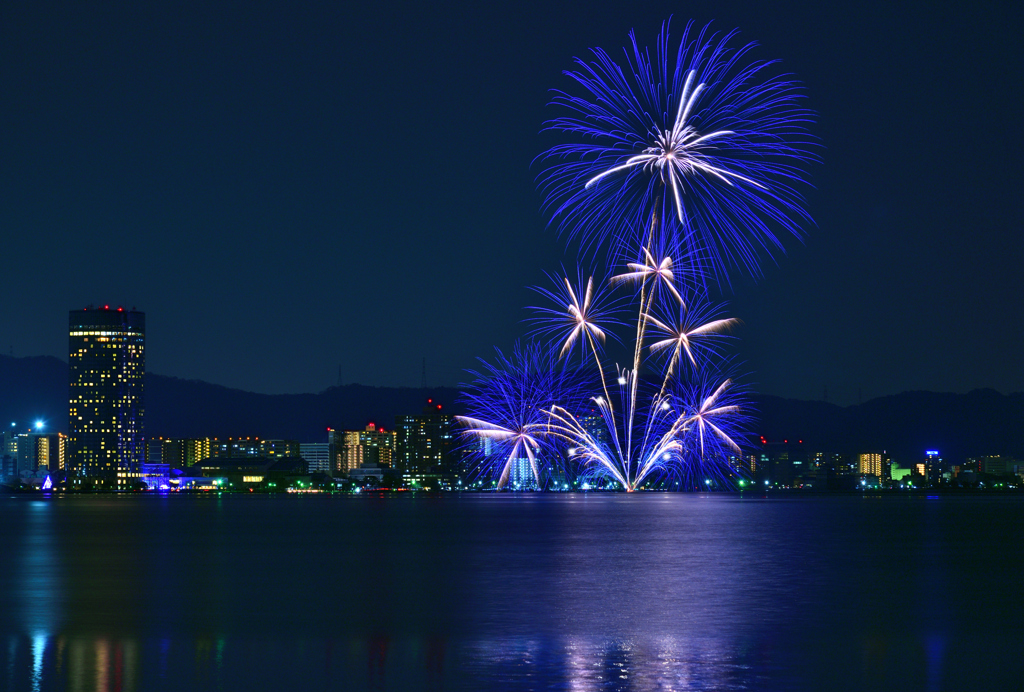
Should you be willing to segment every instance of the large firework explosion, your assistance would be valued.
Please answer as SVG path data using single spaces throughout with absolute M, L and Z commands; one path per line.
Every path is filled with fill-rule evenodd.
M 812 114 L 801 105 L 802 91 L 787 75 L 772 75 L 773 61 L 745 61 L 756 44 L 736 44 L 737 31 L 720 34 L 688 24 L 678 44 L 671 40 L 667 21 L 657 38 L 654 57 L 631 36 L 621 64 L 603 50 L 594 48 L 591 60 L 576 59 L 576 69 L 566 73 L 580 94 L 558 91 L 552 103 L 565 114 L 550 121 L 547 129 L 570 136 L 574 140 L 553 147 L 540 157 L 545 166 L 539 179 L 546 206 L 558 224 L 589 249 L 622 249 L 627 226 L 646 228 L 653 234 L 675 235 L 696 268 L 714 279 L 727 281 L 730 268 L 759 275 L 759 257 L 782 249 L 781 235 L 801 236 L 801 225 L 809 221 L 801 195 L 804 163 L 814 159 L 814 146 L 806 129 Z M 656 222 L 672 218 L 676 224 Z
M 569 472 L 631 491 L 655 485 L 690 489 L 730 485 L 747 415 L 741 393 L 727 373 L 731 363 L 720 348 L 737 321 L 723 316 L 709 303 L 708 287 L 728 282 L 730 269 L 758 275 L 760 257 L 782 247 L 779 234 L 800 236 L 800 223 L 808 220 L 799 191 L 802 164 L 813 158 L 806 127 L 811 115 L 799 105 L 800 90 L 784 76 L 769 76 L 770 61 L 743 63 L 754 44 L 731 47 L 737 32 L 720 35 L 688 24 L 679 43 L 671 41 L 667 22 L 658 36 L 654 58 L 631 37 L 622 65 L 599 48 L 567 74 L 584 95 L 558 92 L 552 103 L 565 113 L 547 126 L 578 141 L 557 145 L 542 156 L 541 188 L 554 220 L 580 242 L 585 252 L 618 268 L 606 282 L 577 271 L 575 280 L 559 277 L 553 290 L 538 289 L 554 305 L 537 309 L 539 343 L 487 367 L 468 391 L 471 416 L 459 418 L 468 439 L 499 442 L 498 462 L 485 455 L 479 468 L 494 475 L 500 488 L 507 483 L 511 463 L 527 460 L 539 485 L 541 464 L 565 464 Z M 605 344 L 629 324 L 630 339 L 623 339 L 622 366 L 610 356 Z M 622 305 L 630 305 L 631 320 L 622 320 Z M 582 416 L 588 404 L 598 415 Z

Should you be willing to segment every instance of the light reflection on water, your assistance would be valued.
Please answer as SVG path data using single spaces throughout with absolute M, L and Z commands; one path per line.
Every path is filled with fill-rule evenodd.
M 483 640 L 459 643 L 443 639 L 391 639 L 384 636 L 340 641 L 295 643 L 240 640 L 233 643 L 206 640 L 176 643 L 167 651 L 172 668 L 182 674 L 171 676 L 157 664 L 147 672 L 145 648 L 159 646 L 158 642 L 57 637 L 33 642 L 45 664 L 32 668 L 31 689 L 97 690 L 102 692 L 165 689 L 240 689 L 265 687 L 269 683 L 311 684 L 348 689 L 557 689 L 585 692 L 601 690 L 734 690 L 762 688 L 752 663 L 713 642 L 692 642 L 669 639 L 649 641 L 598 641 L 576 637 L 557 640 Z M 11 675 L 3 689 L 16 690 L 24 681 Z M 292 670 L 289 662 L 299 659 L 306 670 Z
M 579 637 L 523 639 L 394 638 L 382 635 L 341 640 L 288 641 L 239 638 L 235 640 L 136 640 L 57 636 L 40 640 L 11 640 L 6 654 L 8 671 L 3 690 L 56 690 L 116 692 L 159 690 L 337 689 L 342 690 L 471 690 L 565 690 L 571 692 L 685 690 L 759 690 L 838 689 L 962 689 L 936 678 L 935 640 L 924 642 L 919 652 L 911 641 L 867 640 L 849 650 L 850 658 L 861 663 L 861 669 L 843 664 L 831 671 L 803 671 L 793 657 L 771 646 L 754 646 L 710 639 L 693 640 L 673 637 L 621 640 Z M 41 664 L 21 673 L 11 669 L 30 652 L 41 652 Z
M 853 497 L 763 501 L 720 496 L 358 498 L 354 499 L 93 497 L 40 499 L 0 496 L 0 684 L 4 691 L 332 689 L 347 690 L 731 690 L 1012 688 L 1021 673 L 1023 599 L 1013 577 L 1024 567 L 1024 556 L 975 526 L 1015 526 L 1022 506 L 1016 498 L 869 499 Z

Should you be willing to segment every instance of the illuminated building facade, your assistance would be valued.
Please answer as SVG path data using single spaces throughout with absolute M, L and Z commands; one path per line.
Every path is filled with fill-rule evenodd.
M 255 457 L 261 456 L 261 443 L 259 439 L 250 437 L 240 438 L 215 439 L 209 440 L 209 458 L 214 459 L 222 458 Z
M 882 475 L 882 455 L 875 453 L 865 453 L 858 456 L 858 473 L 863 475 L 867 474 L 876 476 L 880 478 Z
M 942 458 L 938 450 L 928 450 L 925 454 L 925 476 L 929 483 L 937 483 L 945 470 Z
M 139 475 L 145 456 L 144 430 L 145 316 L 143 312 L 104 308 L 69 312 L 69 406 L 68 475 L 105 477 L 123 486 Z
M 329 464 L 330 473 L 336 473 L 345 474 L 342 470 L 342 456 L 344 452 L 345 440 L 345 431 L 336 430 L 332 428 L 327 428 Z
M 189 439 L 181 439 L 165 438 L 160 441 L 160 449 L 159 460 L 152 453 L 149 459 L 150 463 L 160 463 L 165 464 L 174 469 L 184 469 L 195 465 L 211 456 L 211 446 L 209 438 Z M 153 449 L 152 443 L 149 449 Z
M 171 440 L 172 445 L 182 445 L 184 457 L 183 466 L 190 466 L 207 459 L 255 457 L 269 459 L 300 457 L 300 444 L 297 440 L 263 439 L 256 437 L 238 438 L 227 438 Z M 165 445 L 164 456 L 168 456 L 169 450 Z M 174 454 L 175 459 L 181 458 L 181 453 Z
M 67 438 L 63 433 L 28 433 L 19 435 L 16 439 L 17 447 L 17 474 L 23 477 L 42 476 L 64 470 Z
M 395 432 L 388 432 L 371 422 L 363 431 L 345 431 L 344 436 L 344 441 L 340 457 L 340 466 L 335 470 L 348 475 L 352 470 L 365 466 L 390 468 L 393 464 L 396 436 Z
M 268 439 L 260 440 L 259 451 L 259 456 L 271 459 L 290 457 L 299 457 L 301 453 L 301 448 L 300 443 L 296 440 Z
M 405 476 L 415 477 L 423 474 L 457 472 L 454 456 L 453 437 L 453 415 L 442 412 L 442 406 L 428 399 L 428 404 L 419 415 L 396 416 L 395 462 L 398 469 Z

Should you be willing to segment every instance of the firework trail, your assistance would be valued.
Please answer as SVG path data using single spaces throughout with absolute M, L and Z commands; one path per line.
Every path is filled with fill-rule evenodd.
M 607 281 L 576 271 L 577 277 L 557 277 L 554 289 L 537 289 L 554 307 L 538 307 L 535 335 L 547 341 L 546 346 L 517 351 L 511 360 L 501 355 L 470 387 L 470 416 L 461 419 L 466 434 L 502 446 L 488 468 L 505 486 L 511 462 L 527 458 L 539 483 L 541 461 L 563 459 L 582 477 L 603 479 L 631 491 L 669 481 L 682 489 L 729 487 L 735 475 L 729 460 L 738 456 L 748 420 L 742 387 L 724 373 L 733 367 L 720 348 L 739 321 L 722 315 L 709 301 L 709 283 L 727 283 L 731 267 L 757 276 L 760 256 L 782 249 L 781 235 L 801 236 L 801 224 L 809 220 L 802 201 L 803 170 L 815 157 L 807 127 L 811 119 L 797 85 L 784 75 L 774 75 L 772 62 L 747 60 L 754 44 L 736 44 L 736 32 L 720 34 L 688 24 L 679 42 L 673 42 L 664 23 L 653 56 L 632 35 L 621 64 L 600 48 L 567 74 L 584 95 L 559 92 L 552 102 L 565 112 L 546 127 L 578 141 L 556 145 L 542 156 L 541 190 L 554 221 L 580 241 L 586 253 L 607 249 L 609 264 L 622 268 Z M 609 341 L 624 344 L 624 367 L 608 356 Z M 615 329 L 632 326 L 632 340 L 616 339 Z M 634 319 L 622 321 L 627 304 Z
M 638 294 L 636 338 L 632 368 L 610 365 L 601 350 L 591 347 L 586 365 L 600 376 L 601 394 L 589 398 L 599 413 L 605 435 L 584 424 L 578 414 L 556 403 L 548 410 L 546 423 L 533 423 L 531 433 L 554 438 L 573 451 L 571 460 L 579 470 L 592 476 L 605 476 L 630 492 L 644 485 L 652 476 L 686 476 L 682 468 L 698 457 L 701 466 L 713 455 L 717 460 L 722 441 L 731 449 L 738 431 L 730 419 L 741 420 L 738 398 L 730 393 L 729 404 L 717 404 L 732 384 L 727 380 L 699 406 L 688 405 L 692 391 L 682 386 L 679 363 L 684 356 L 693 369 L 696 379 L 706 386 L 712 357 L 719 354 L 711 339 L 720 338 L 737 324 L 737 320 L 720 317 L 703 303 L 685 300 L 672 278 L 670 258 L 651 259 L 645 264 L 629 263 L 626 273 L 614 277 L 609 283 L 633 287 Z M 545 309 L 542 315 L 561 327 L 562 340 L 549 344 L 550 352 L 562 354 L 581 332 L 574 328 L 577 303 L 564 299 L 573 292 L 546 292 L 551 299 L 562 299 L 561 309 Z M 649 312 L 660 303 L 668 303 L 679 319 L 671 323 L 651 316 Z M 643 375 L 644 367 L 657 365 L 651 354 L 667 354 L 657 381 Z M 589 328 L 606 334 L 607 326 L 590 319 Z M 659 302 L 655 287 L 665 285 Z M 549 332 L 551 336 L 560 336 L 554 326 Z M 693 437 L 699 444 L 686 442 Z

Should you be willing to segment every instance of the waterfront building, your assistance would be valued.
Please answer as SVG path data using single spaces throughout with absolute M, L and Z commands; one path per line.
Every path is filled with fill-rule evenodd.
M 535 478 L 530 460 L 525 457 L 510 460 L 508 487 L 514 490 L 538 490 L 540 489 Z
M 88 308 L 69 312 L 69 430 L 67 449 L 67 470 L 69 475 L 103 477 L 112 485 L 125 486 L 138 476 L 145 457 L 144 432 L 145 322 L 144 312 L 105 307 L 97 309 Z
M 63 433 L 25 433 L 17 436 L 16 441 L 17 449 L 15 471 L 14 475 L 25 477 L 40 477 L 64 470 L 67 438 Z
M 223 457 L 207 459 L 189 469 L 189 477 L 194 478 L 204 477 L 209 478 L 224 479 L 226 483 L 219 484 L 226 488 L 243 489 L 273 482 L 278 489 L 283 489 L 292 483 L 300 481 L 308 486 L 310 481 L 307 462 L 298 457 L 288 457 L 270 458 L 252 455 L 246 455 L 239 457 Z
M 319 473 L 331 473 L 330 454 L 330 443 L 300 443 L 299 448 L 299 456 L 307 462 L 308 470 L 310 474 Z
M 341 431 L 331 428 L 327 428 L 328 437 L 329 463 L 330 473 L 340 475 L 344 475 L 342 460 L 345 444 L 345 431 Z
M 839 453 L 829 453 L 828 458 L 832 469 L 837 476 L 847 476 L 856 473 L 856 464 L 846 455 Z
M 404 478 L 412 479 L 425 475 L 439 475 L 456 473 L 460 471 L 453 444 L 453 428 L 454 416 L 443 412 L 442 405 L 428 399 L 428 404 L 419 415 L 396 416 L 395 463 Z
M 158 462 L 148 461 L 142 464 L 140 481 L 146 485 L 151 490 L 169 490 L 171 486 L 170 483 L 171 470 L 168 464 Z
M 224 439 L 214 438 L 209 441 L 209 453 L 208 457 L 212 459 L 244 457 L 261 457 L 261 441 L 257 438 L 249 437 L 229 438 Z
M 2 450 L 0 450 L 0 454 L 8 455 L 16 459 L 17 455 L 17 440 L 18 434 L 12 430 L 8 432 L 6 430 L 0 437 L 2 440 Z
M 163 438 L 154 439 L 150 439 L 146 441 L 146 463 L 155 464 L 159 464 L 163 462 Z
M 211 457 L 211 441 L 207 438 L 184 439 L 180 438 L 160 438 L 159 443 L 159 457 L 155 458 L 151 452 L 150 460 L 153 463 L 162 463 L 173 469 L 182 469 L 193 466 L 201 461 Z M 151 451 L 154 446 L 151 442 L 150 447 Z
M 862 475 L 873 475 L 880 478 L 882 475 L 881 466 L 882 468 L 882 455 L 878 453 L 863 453 L 858 456 L 858 473 Z
M 348 476 L 351 481 L 361 484 L 368 484 L 372 478 L 375 484 L 382 484 L 386 469 L 376 464 L 367 464 L 356 468 L 348 470 Z
M 261 440 L 259 444 L 259 456 L 271 459 L 286 457 L 299 457 L 301 453 L 300 443 L 296 440 L 284 440 L 276 439 L 274 440 Z
M 764 461 L 759 460 L 757 467 L 757 475 L 758 481 L 763 483 L 766 479 L 772 486 L 790 487 L 797 484 L 808 483 L 814 480 L 808 472 L 810 467 L 807 454 L 803 446 L 803 441 L 785 439 L 780 442 L 770 442 L 761 438 L 761 456 Z
M 1016 471 L 1018 462 L 1014 458 L 998 455 L 982 456 L 978 461 L 978 467 L 981 473 L 996 475 L 1003 475 L 1012 474 Z
M 377 427 L 375 423 L 370 422 L 363 431 L 346 431 L 344 434 L 339 466 L 336 471 L 348 475 L 354 470 L 362 467 L 379 468 L 390 468 L 394 461 L 394 455 L 396 434 Z
M 928 482 L 934 484 L 938 482 L 945 470 L 940 453 L 936 450 L 930 450 L 925 452 L 925 476 Z
M 890 476 L 893 483 L 904 483 L 907 478 L 912 475 L 913 470 L 909 468 L 902 468 L 895 464 L 890 467 Z

